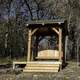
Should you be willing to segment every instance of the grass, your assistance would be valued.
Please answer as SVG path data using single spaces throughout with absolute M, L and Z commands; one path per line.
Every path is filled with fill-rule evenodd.
M 10 60 L 7 58 L 0 58 L 0 64 L 7 64 L 12 62 L 12 60 Z
M 13 59 L 13 61 L 26 61 L 27 60 L 26 57 L 21 57 L 23 58 Z
M 24 57 L 16 59 L 11 59 L 8 57 L 4 58 L 0 58 L 0 64 L 12 64 L 13 61 L 26 61 L 26 57 Z

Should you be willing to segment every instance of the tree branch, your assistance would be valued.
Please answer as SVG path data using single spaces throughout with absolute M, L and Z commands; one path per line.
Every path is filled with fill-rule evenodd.
M 32 21 L 33 19 L 33 15 L 29 5 L 27 1 L 28 0 L 24 0 L 26 5 L 27 5 L 28 8 L 30 13 L 31 19 Z

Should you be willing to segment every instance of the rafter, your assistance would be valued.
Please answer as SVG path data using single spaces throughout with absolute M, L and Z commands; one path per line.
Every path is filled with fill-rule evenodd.
M 56 28 L 52 28 L 52 30 L 54 30 L 59 36 L 59 32 Z
M 33 30 L 31 34 L 32 35 L 39 29 L 37 28 Z

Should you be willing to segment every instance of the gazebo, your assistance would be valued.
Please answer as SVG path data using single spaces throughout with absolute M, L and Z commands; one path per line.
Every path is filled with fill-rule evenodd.
M 26 65 L 25 68 L 24 67 L 23 72 L 57 72 L 62 68 L 62 64 L 66 63 L 65 62 L 66 55 L 65 53 L 65 49 L 66 37 L 68 32 L 67 27 L 67 21 L 63 19 L 58 19 L 60 20 L 45 20 L 29 21 L 27 22 L 26 25 L 28 29 L 28 47 L 27 52 L 28 50 L 27 55 Z M 49 43 L 48 44 L 48 48 L 46 45 L 47 43 L 45 43 L 45 40 L 49 41 L 47 42 L 52 41 L 52 44 L 51 42 Z M 43 42 L 41 45 L 41 43 L 42 39 L 44 43 L 46 48 L 43 48 Z

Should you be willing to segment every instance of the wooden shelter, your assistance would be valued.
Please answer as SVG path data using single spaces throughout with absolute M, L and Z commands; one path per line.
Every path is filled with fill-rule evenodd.
M 65 61 L 65 44 L 67 32 L 68 32 L 67 29 L 66 21 L 61 19 L 62 20 L 45 20 L 31 21 L 26 23 L 26 25 L 28 29 L 28 45 L 27 60 L 26 65 L 23 71 L 24 72 L 57 72 L 61 69 L 62 65 Z M 56 40 L 54 41 L 52 38 L 53 43 L 57 43 L 56 44 L 55 48 L 53 44 L 53 47 L 49 48 L 45 49 L 47 48 L 42 49 L 41 50 L 42 46 L 39 46 L 39 44 L 42 39 L 46 46 L 46 44 L 44 40 L 43 40 L 46 35 L 48 39 L 48 42 L 52 36 L 54 39 L 54 35 Z M 43 46 L 43 43 L 42 44 Z

